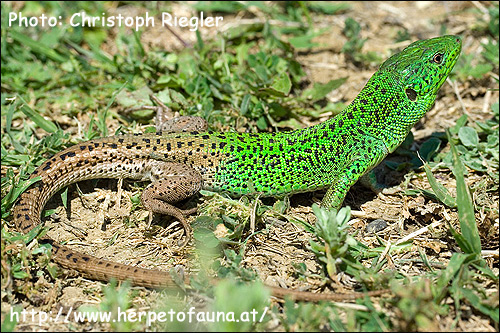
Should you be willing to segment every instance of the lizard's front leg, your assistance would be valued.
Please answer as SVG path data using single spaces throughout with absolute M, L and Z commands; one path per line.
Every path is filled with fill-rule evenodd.
M 174 163 L 150 160 L 147 165 L 144 178 L 148 178 L 152 181 L 143 192 L 141 198 L 142 205 L 150 212 L 150 223 L 152 218 L 152 213 L 156 213 L 173 216 L 181 222 L 186 232 L 186 240 L 179 246 L 183 247 L 190 241 L 191 229 L 184 216 L 195 213 L 196 208 L 188 210 L 182 210 L 176 207 L 172 204 L 190 197 L 199 192 L 202 186 L 202 177 L 199 172 L 187 165 L 178 163 Z
M 339 174 L 338 178 L 333 181 L 322 201 L 321 206 L 327 208 L 334 208 L 338 210 L 342 204 L 348 191 L 354 183 L 356 183 L 360 177 L 377 165 L 387 156 L 388 150 L 382 140 L 368 136 L 359 139 L 353 150 L 353 155 L 349 163 L 346 163 L 346 167 Z

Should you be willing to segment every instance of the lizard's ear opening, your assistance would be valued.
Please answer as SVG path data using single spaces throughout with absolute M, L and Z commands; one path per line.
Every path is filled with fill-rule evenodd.
M 412 101 L 416 101 L 417 97 L 417 93 L 414 89 L 408 88 L 405 91 L 405 92 L 408 98 Z

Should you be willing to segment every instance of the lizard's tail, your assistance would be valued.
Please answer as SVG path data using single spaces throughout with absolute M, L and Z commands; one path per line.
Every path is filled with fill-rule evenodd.
M 129 178 L 140 178 L 139 174 L 134 170 L 141 165 L 131 165 L 129 157 L 119 153 L 115 143 L 110 143 L 106 138 L 87 142 L 73 146 L 55 155 L 36 169 L 30 178 L 40 176 L 41 180 L 31 185 L 20 197 L 13 209 L 14 222 L 17 229 L 25 234 L 41 223 L 41 214 L 48 200 L 56 193 L 67 185 L 84 180 L 100 178 L 120 178 L 126 168 Z M 80 253 L 58 243 L 46 235 L 39 240 L 52 245 L 52 257 L 54 261 L 63 267 L 80 271 L 88 278 L 105 281 L 115 278 L 122 281 L 129 280 L 135 285 L 156 288 L 177 286 L 168 272 L 139 268 L 97 258 L 93 256 Z

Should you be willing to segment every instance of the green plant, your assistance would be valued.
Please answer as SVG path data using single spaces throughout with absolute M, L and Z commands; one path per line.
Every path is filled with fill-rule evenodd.
M 457 310 L 462 300 L 467 300 L 473 307 L 482 312 L 498 323 L 498 307 L 488 305 L 483 289 L 474 281 L 480 276 L 498 283 L 498 276 L 493 273 L 481 256 L 481 242 L 476 222 L 474 201 L 470 190 L 465 181 L 465 169 L 464 164 L 452 137 L 451 131 L 447 131 L 448 139 L 450 144 L 453 161 L 452 170 L 456 180 L 457 188 L 456 198 L 451 196 L 448 190 L 436 180 L 428 165 L 424 162 L 424 167 L 432 189 L 436 198 L 450 207 L 456 207 L 460 226 L 460 233 L 449 223 L 450 231 L 463 253 L 454 253 L 446 269 L 439 272 L 436 283 L 432 290 L 435 304 L 439 305 L 448 293 L 453 297 Z M 467 130 L 462 132 L 462 141 L 466 146 L 471 142 L 475 142 L 476 138 L 475 132 Z
M 351 17 L 347 17 L 345 20 L 345 25 L 343 30 L 343 34 L 347 37 L 347 41 L 342 48 L 342 51 L 348 59 L 357 65 L 365 64 L 376 63 L 380 61 L 380 57 L 376 53 L 372 52 L 362 53 L 361 50 L 363 46 L 367 39 L 365 38 L 361 38 L 361 28 L 360 24 Z
M 350 207 L 341 208 L 338 212 L 335 209 L 331 210 L 326 210 L 315 204 L 312 207 L 313 211 L 317 218 L 317 222 L 314 226 L 314 234 L 320 239 L 321 243 L 310 240 L 310 249 L 315 253 L 319 260 L 325 264 L 328 274 L 332 280 L 336 280 L 336 276 L 338 272 L 337 260 L 345 257 L 348 253 L 349 246 L 354 246 L 357 242 L 348 232 L 349 225 L 347 224 L 350 218 Z

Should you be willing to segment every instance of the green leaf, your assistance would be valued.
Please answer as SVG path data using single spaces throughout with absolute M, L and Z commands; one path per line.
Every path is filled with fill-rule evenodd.
M 66 189 L 61 193 L 61 197 L 63 204 L 66 209 L 69 207 L 67 207 L 68 197 L 68 187 L 66 187 Z
M 7 29 L 11 37 L 22 45 L 26 46 L 31 49 L 35 53 L 37 53 L 45 56 L 57 62 L 62 63 L 66 61 L 67 59 L 57 53 L 54 49 L 49 47 L 45 45 L 39 41 L 36 41 L 12 29 Z
M 447 131 L 448 138 L 453 156 L 453 174 L 455 175 L 457 187 L 457 199 L 458 215 L 460 223 L 461 232 L 464 237 L 470 244 L 472 248 L 470 252 L 480 256 L 481 248 L 481 244 L 478 230 L 475 219 L 474 208 L 474 203 L 469 189 L 465 182 L 464 175 L 465 172 L 463 163 L 460 159 L 457 151 L 451 139 L 451 134 Z
M 173 102 L 179 103 L 180 105 L 184 107 L 188 106 L 188 102 L 184 96 L 180 93 L 174 90 L 170 90 L 170 97 L 171 97 Z
M 46 119 L 42 116 L 36 112 L 26 104 L 26 101 L 19 96 L 19 97 L 23 103 L 23 104 L 20 108 L 23 113 L 37 125 L 44 130 L 49 133 L 55 133 L 57 130 L 57 126 L 51 121 Z
M 292 84 L 290 79 L 287 73 L 282 73 L 277 77 L 275 78 L 271 87 L 272 88 L 284 94 L 285 96 L 288 95 L 291 89 Z
M 12 274 L 15 279 L 25 279 L 25 278 L 29 277 L 29 274 L 23 270 L 20 263 L 17 263 L 13 265 L 11 269 Z M 2 325 L 2 332 L 4 332 L 3 327 Z M 9 317 L 8 315 L 7 317 Z
M 261 116 L 256 122 L 257 127 L 261 130 L 263 130 L 267 128 L 267 122 L 265 117 Z
M 214 292 L 214 300 L 209 309 L 215 313 L 229 313 L 233 314 L 235 318 L 245 318 L 242 314 L 251 313 L 257 309 L 263 309 L 269 303 L 269 291 L 259 282 L 248 284 L 242 284 L 235 281 L 226 279 L 217 283 Z M 240 321 L 228 320 L 221 320 L 211 323 L 209 331 L 222 331 L 226 332 L 233 331 L 251 331 L 255 323 L 247 320 Z M 235 295 L 241 296 L 235 298 Z
M 195 229 L 193 233 L 193 237 L 205 247 L 211 249 L 217 247 L 220 243 L 220 242 L 211 230 L 207 228 L 203 227 L 198 227 L 200 228 Z
M 9 214 L 10 209 L 21 193 L 22 193 L 31 185 L 41 180 L 41 176 L 37 176 L 28 180 L 24 182 L 20 185 L 21 183 L 14 187 L 1 199 L 1 213 L 3 219 Z
M 241 2 L 237 1 L 211 1 L 207 2 L 199 1 L 192 4 L 193 8 L 200 12 L 202 11 L 207 12 L 216 12 L 235 13 L 245 9 L 247 5 Z
M 482 303 L 480 297 L 475 293 L 471 290 L 466 288 L 461 288 L 461 291 L 464 296 L 473 307 L 489 317 L 497 323 L 499 322 L 499 310 L 498 306 L 493 306 Z
M 455 240 L 459 246 L 465 253 L 473 253 L 474 249 L 473 247 L 467 239 L 461 234 L 450 224 L 449 225 L 450 231 Z
M 344 3 L 333 3 L 325 1 L 311 1 L 309 2 L 308 3 L 308 7 L 313 11 L 321 12 L 330 15 L 332 15 L 338 12 L 345 11 L 349 9 L 350 9 L 351 5 L 347 3 L 343 2 Z
M 461 127 L 458 132 L 458 134 L 459 138 L 464 145 L 471 148 L 473 147 L 477 147 L 479 142 L 479 138 L 477 133 L 475 129 L 467 126 L 463 127 Z
M 318 43 L 313 43 L 312 40 L 317 35 L 303 35 L 301 36 L 293 37 L 289 39 L 289 43 L 295 48 L 300 49 L 300 48 L 304 49 L 313 47 L 318 46 Z
M 439 149 L 440 148 L 441 140 L 435 137 L 431 137 L 431 138 L 425 141 L 422 145 L 420 149 L 420 154 L 425 161 L 430 161 L 430 160 Z
M 324 84 L 319 83 L 315 83 L 313 87 L 304 91 L 301 96 L 302 99 L 308 99 L 314 102 L 323 99 L 327 94 L 341 86 L 349 77 L 343 77 L 345 78 L 334 79 Z
M 461 270 L 463 263 L 470 259 L 470 255 L 468 255 L 461 253 L 453 253 L 452 257 L 451 257 L 445 270 L 442 270 L 440 275 L 435 284 L 435 288 L 433 289 L 434 295 L 434 300 L 436 304 L 440 303 L 445 296 L 448 291 L 448 285 L 454 278 L 458 273 Z
M 134 91 L 130 91 L 127 89 L 120 89 L 116 95 L 116 102 L 120 105 L 127 108 L 130 107 L 142 106 L 147 105 L 151 105 L 152 103 L 150 99 L 150 95 L 154 92 L 148 87 L 144 86 Z M 151 111 L 147 110 L 145 112 L 151 113 Z
M 255 73 L 256 73 L 261 80 L 265 82 L 269 80 L 268 70 L 265 66 L 261 65 L 256 65 L 254 68 Z
M 468 118 L 467 114 L 464 114 L 457 120 L 454 126 L 449 129 L 451 133 L 456 134 L 457 134 L 459 130 L 463 127 L 464 127 L 467 122 Z
M 248 111 L 250 103 L 251 97 L 251 95 L 249 94 L 245 94 L 241 103 L 241 105 L 240 110 L 242 115 L 245 115 Z
M 469 74 L 473 77 L 477 79 L 480 79 L 488 73 L 493 70 L 493 66 L 490 64 L 481 63 L 479 64 L 478 64 L 470 70 Z
M 28 232 L 27 234 L 23 235 L 25 243 L 28 244 L 40 234 L 42 234 L 46 233 L 46 230 L 43 230 L 43 225 L 39 224 Z
M 432 172 L 427 162 L 422 160 L 425 172 L 432 189 L 437 198 L 444 204 L 449 207 L 453 208 L 457 206 L 456 200 L 442 184 L 437 181 Z
M 26 309 L 23 309 L 22 305 L 18 304 L 19 305 L 13 305 L 11 309 L 8 314 L 6 314 L 3 321 L 1 325 L 1 331 L 4 332 L 13 332 L 15 329 L 18 322 L 25 310 Z

